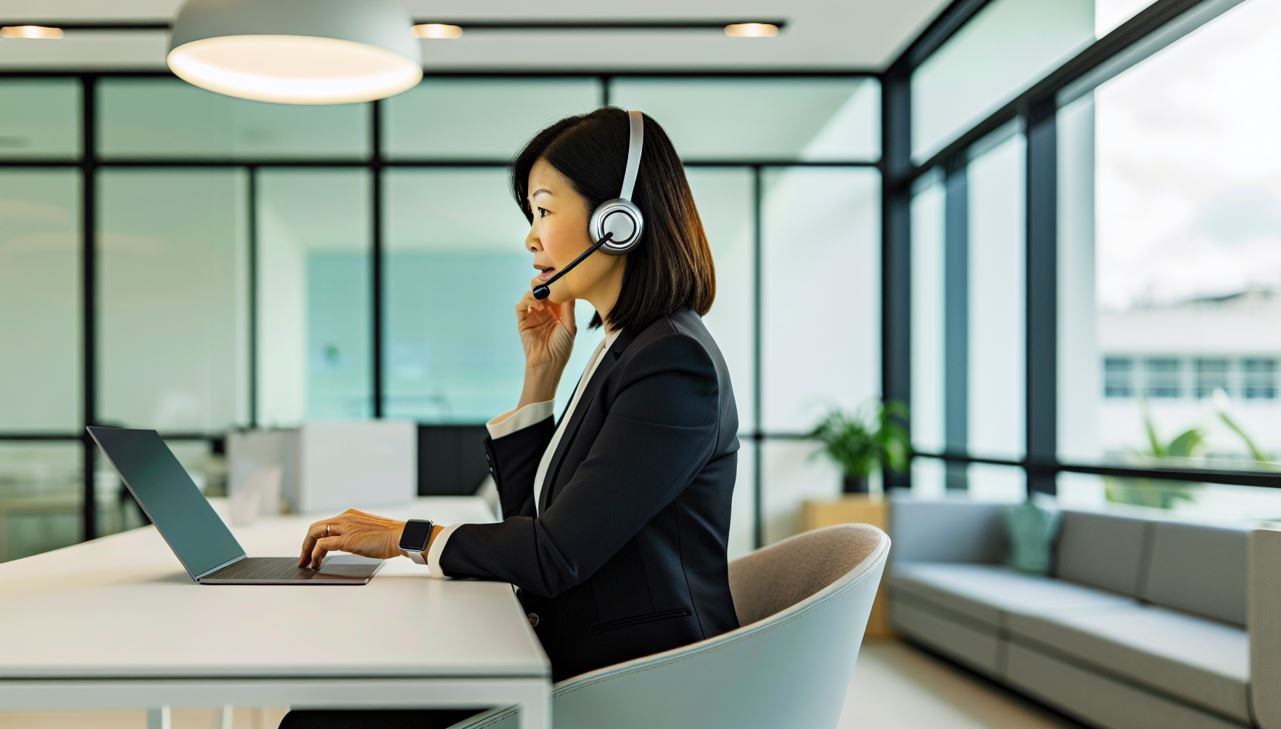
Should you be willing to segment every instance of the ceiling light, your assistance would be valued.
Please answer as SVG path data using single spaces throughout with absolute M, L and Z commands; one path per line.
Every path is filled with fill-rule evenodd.
M 0 27 L 0 37 L 9 38 L 42 39 L 59 39 L 63 37 L 63 32 L 62 28 L 31 25 L 21 25 L 19 26 L 8 26 Z
M 724 29 L 725 34 L 730 37 L 743 38 L 755 38 L 772 37 L 777 36 L 779 29 L 777 25 L 766 23 L 760 23 L 751 22 L 747 23 L 737 23 L 726 25 Z
M 422 78 L 421 52 L 411 29 L 411 21 L 397 0 L 187 0 L 175 19 L 166 62 L 175 75 L 196 86 L 222 94 L 261 101 L 298 104 L 329 104 L 361 102 L 388 97 L 416 86 Z
M 457 25 L 437 23 L 424 23 L 413 26 L 414 33 L 418 38 L 427 39 L 455 39 L 461 37 L 463 33 L 462 27 Z

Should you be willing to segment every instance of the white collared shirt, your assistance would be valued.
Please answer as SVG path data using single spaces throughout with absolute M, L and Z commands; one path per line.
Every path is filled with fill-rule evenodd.
M 572 417 L 581 396 L 605 353 L 617 338 L 622 329 L 608 332 L 596 348 L 563 416 L 557 425 L 552 439 L 543 454 L 536 472 L 533 487 L 534 509 L 537 517 L 541 491 L 549 466 L 567 423 Z M 537 423 L 554 414 L 554 399 L 530 403 L 518 409 L 510 410 L 488 421 L 486 425 L 491 438 L 495 440 Z M 432 543 L 427 555 L 428 574 L 445 578 L 439 563 L 440 557 L 448 538 L 460 524 L 442 525 L 442 530 Z

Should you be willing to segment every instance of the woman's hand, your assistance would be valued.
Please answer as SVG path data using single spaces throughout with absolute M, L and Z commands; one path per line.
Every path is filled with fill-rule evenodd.
M 569 360 L 576 331 L 574 299 L 560 304 L 553 303 L 549 299 L 539 300 L 533 297 L 532 290 L 527 289 L 516 307 L 518 329 L 525 352 L 527 371 L 551 371 L 559 375 Z
M 387 559 L 402 555 L 398 544 L 406 522 L 372 515 L 352 508 L 337 516 L 315 522 L 307 530 L 298 566 L 318 569 L 329 551 L 341 551 L 374 558 Z

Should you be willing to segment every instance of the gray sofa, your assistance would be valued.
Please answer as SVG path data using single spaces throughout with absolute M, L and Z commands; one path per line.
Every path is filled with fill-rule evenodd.
M 1211 728 L 1216 727 L 1281 727 L 1281 531 L 1160 520 L 1142 515 L 1063 510 L 1050 575 L 1029 575 L 1005 568 L 1006 538 L 1001 504 L 956 497 L 929 501 L 896 495 L 890 503 L 890 533 L 895 542 L 887 579 L 891 623 L 898 634 L 1087 723 L 1105 727 Z

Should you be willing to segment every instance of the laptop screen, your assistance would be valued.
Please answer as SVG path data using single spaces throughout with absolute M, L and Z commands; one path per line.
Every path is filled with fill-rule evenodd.
M 94 427 L 89 427 L 88 431 L 105 453 L 145 512 L 194 579 L 245 554 L 242 548 L 156 431 Z

